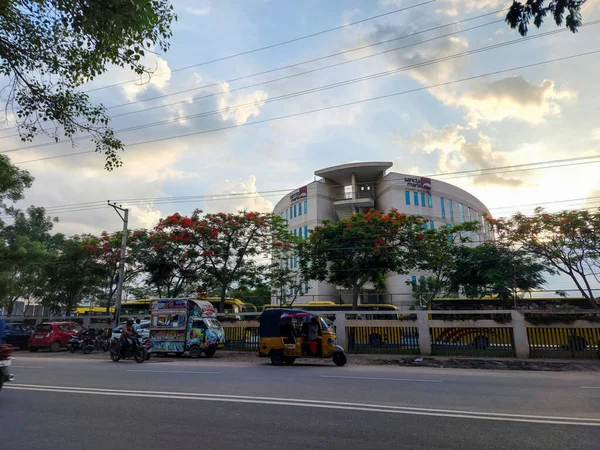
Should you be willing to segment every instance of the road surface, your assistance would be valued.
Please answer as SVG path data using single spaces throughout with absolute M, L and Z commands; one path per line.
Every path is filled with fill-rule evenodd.
M 426 369 L 388 366 L 355 366 L 335 367 L 329 360 L 314 364 L 274 367 L 258 357 L 255 363 L 228 362 L 224 352 L 219 358 L 194 360 L 155 358 L 144 364 L 91 359 L 62 353 L 52 358 L 16 353 L 13 371 L 17 379 L 0 392 L 0 448 L 5 449 L 146 449 L 338 449 L 544 449 L 600 449 L 600 378 L 597 373 L 556 373 Z

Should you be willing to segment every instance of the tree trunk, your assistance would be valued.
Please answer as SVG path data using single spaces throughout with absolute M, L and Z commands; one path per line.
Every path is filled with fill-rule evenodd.
M 225 308 L 225 301 L 227 285 L 224 282 L 221 288 L 221 297 L 219 307 L 219 313 L 223 313 Z
M 353 291 L 352 308 L 353 310 L 357 310 L 358 304 L 358 298 L 360 291 L 361 285 L 355 284 L 353 287 Z

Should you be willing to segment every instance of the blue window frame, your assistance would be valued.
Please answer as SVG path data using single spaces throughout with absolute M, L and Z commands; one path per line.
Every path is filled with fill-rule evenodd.
M 304 214 L 307 214 L 308 212 L 308 203 L 306 199 L 304 202 Z
M 294 268 L 297 268 L 297 255 L 294 255 L 293 260 L 293 264 Z
M 298 215 L 302 215 L 303 214 L 303 210 L 302 205 L 300 202 L 298 205 Z
M 293 258 L 291 257 L 289 257 L 289 268 L 292 269 L 293 269 Z
M 433 207 L 433 203 L 432 196 L 433 195 L 429 194 L 428 193 L 427 198 L 428 207 L 431 208 Z
M 304 238 L 308 238 L 308 227 L 306 226 L 304 226 Z
M 440 197 L 441 213 L 441 218 L 444 219 L 446 218 L 445 209 L 445 202 L 444 197 Z
M 416 282 L 417 281 L 417 277 L 413 275 L 412 277 L 411 275 L 411 280 L 412 282 Z
M 410 191 L 406 190 L 408 191 L 405 191 L 405 201 L 406 205 L 410 205 Z
M 452 221 L 454 221 L 453 202 L 450 198 L 448 201 L 450 217 L 451 222 Z
M 299 228 L 298 229 L 298 235 L 299 237 L 303 237 L 302 231 L 302 227 L 301 227 Z
M 291 220 L 293 217 L 293 208 L 294 207 L 290 206 L 289 213 L 289 219 Z
M 290 287 L 289 291 L 289 295 L 292 296 L 294 295 L 293 288 L 294 287 Z
M 296 236 L 297 236 L 297 231 L 295 228 L 293 231 L 293 235 Z
M 460 223 L 464 223 L 465 219 L 464 212 L 464 207 L 462 203 L 459 203 L 459 217 Z
M 430 221 L 430 229 L 434 230 L 433 229 L 435 228 L 434 223 L 434 221 Z
M 305 292 L 307 294 L 309 290 L 308 283 L 309 282 L 305 282 L 304 284 Z
M 414 205 L 417 206 L 419 205 L 419 193 L 417 192 L 413 192 Z
M 297 204 L 294 204 L 293 209 L 293 216 L 294 218 L 297 217 Z
M 286 207 L 285 213 L 286 217 L 286 221 L 288 221 L 289 217 L 288 218 L 289 212 L 287 208 Z
M 421 193 L 421 206 L 423 206 L 424 208 L 425 204 L 425 193 Z

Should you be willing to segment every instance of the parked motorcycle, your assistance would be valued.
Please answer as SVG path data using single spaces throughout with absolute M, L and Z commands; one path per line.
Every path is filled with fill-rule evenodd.
M 9 382 L 14 380 L 14 375 L 11 374 L 10 371 L 12 356 L 13 347 L 8 344 L 2 344 L 0 341 L 0 390 L 1 390 L 5 382 Z
M 77 336 L 73 335 L 69 341 L 66 346 L 68 351 L 72 352 L 70 353 L 75 353 L 81 350 L 82 348 L 82 341 Z
M 109 350 L 110 344 L 105 334 L 102 330 L 98 331 L 91 329 L 83 332 L 80 338 L 76 336 L 72 336 L 71 340 L 67 344 L 67 349 L 73 353 L 75 353 L 81 350 L 85 354 L 89 354 L 96 350 L 105 352 Z
M 111 340 L 110 355 L 112 361 L 117 362 L 122 359 L 129 359 L 133 358 L 138 363 L 142 363 L 150 358 L 150 354 L 149 349 L 151 345 L 146 338 L 142 342 L 138 336 L 134 338 L 130 338 L 131 344 L 124 349 L 120 339 L 114 338 Z

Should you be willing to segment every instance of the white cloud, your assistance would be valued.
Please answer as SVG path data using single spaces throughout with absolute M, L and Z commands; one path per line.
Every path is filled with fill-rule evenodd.
M 121 86 L 121 89 L 127 101 L 134 101 L 139 95 L 143 93 L 151 87 L 155 88 L 159 91 L 163 91 L 168 87 L 172 74 L 168 62 L 164 59 L 152 53 L 148 53 L 148 56 L 145 58 L 144 63 L 153 72 L 151 76 L 142 76 L 139 83 L 128 83 Z M 127 79 L 131 79 L 130 75 Z
M 464 168 L 474 169 L 495 167 L 507 165 L 509 158 L 509 154 L 493 150 L 493 144 L 492 139 L 482 133 L 478 133 L 476 139 L 469 139 L 466 135 L 468 128 L 457 125 L 448 125 L 440 129 L 436 129 L 428 127 L 415 131 L 408 137 L 402 140 L 413 152 L 422 152 L 428 154 L 436 152 L 438 156 L 437 169 L 443 173 L 454 172 Z M 516 186 L 522 184 L 520 180 L 496 175 L 474 180 L 476 183 L 493 184 Z
M 236 125 L 240 125 L 246 123 L 250 117 L 256 117 L 260 114 L 261 108 L 269 96 L 265 91 L 259 90 L 247 94 L 243 93 L 234 95 L 229 92 L 229 84 L 224 81 L 221 85 L 224 94 L 219 96 L 218 105 L 219 109 L 232 108 L 240 107 L 234 110 L 226 110 L 221 112 L 221 116 L 223 120 L 232 120 Z
M 204 16 L 209 15 L 211 10 L 209 6 L 205 6 L 197 8 L 191 7 L 185 8 L 186 12 L 196 16 Z
M 236 213 L 243 210 L 247 211 L 266 212 L 272 212 L 274 206 L 272 202 L 258 194 L 255 175 L 249 175 L 247 179 L 240 179 L 235 181 L 225 180 L 222 182 L 214 183 L 208 191 L 208 195 L 232 194 L 233 198 L 225 200 L 220 199 L 212 202 L 205 201 L 203 207 L 206 212 L 213 212 L 215 211 Z
M 496 81 L 486 83 L 468 91 L 460 93 L 450 93 L 446 91 L 437 91 L 438 96 L 446 105 L 464 108 L 466 112 L 466 118 L 473 127 L 480 121 L 489 122 L 496 122 L 508 119 L 518 119 L 536 125 L 544 122 L 547 117 L 561 115 L 561 103 L 575 99 L 578 94 L 568 89 L 558 89 L 552 80 L 545 80 L 539 85 L 520 76 L 513 76 Z

